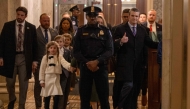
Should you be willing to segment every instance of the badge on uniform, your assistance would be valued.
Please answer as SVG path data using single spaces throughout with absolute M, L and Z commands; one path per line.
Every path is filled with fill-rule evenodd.
M 101 29 L 99 34 L 101 35 L 104 35 L 103 29 L 102 31 Z
M 88 35 L 88 33 L 83 33 L 83 35 Z

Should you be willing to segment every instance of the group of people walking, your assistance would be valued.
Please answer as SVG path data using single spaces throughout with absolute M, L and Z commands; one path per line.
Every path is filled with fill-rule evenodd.
M 15 91 L 15 87 L 16 75 L 18 75 L 19 83 L 19 109 L 25 109 L 25 105 L 28 86 L 28 81 L 31 77 L 33 72 L 35 82 L 34 93 L 36 109 L 40 109 L 42 106 L 42 96 L 43 98 L 45 109 L 49 109 L 51 95 L 54 101 L 53 109 L 66 109 L 69 92 L 73 87 L 72 82 L 76 76 L 75 71 L 80 68 L 79 92 L 80 98 L 80 109 L 88 109 L 92 108 L 90 105 L 93 83 L 100 103 L 101 109 L 110 109 L 109 98 L 108 67 L 108 61 L 113 55 L 116 59 L 115 70 L 114 69 L 115 76 L 113 90 L 113 105 L 114 109 L 137 109 L 137 98 L 140 91 L 144 74 L 142 70 L 146 65 L 144 63 L 147 51 L 145 50 L 146 46 L 156 49 L 160 38 L 156 37 L 154 42 L 149 35 L 150 29 L 139 23 L 139 19 L 140 11 L 136 8 L 128 9 L 124 9 L 122 15 L 123 23 L 112 28 L 105 20 L 101 9 L 95 6 L 90 6 L 83 9 L 86 15 L 87 24 L 78 27 L 78 17 L 80 9 L 76 5 L 69 10 L 74 14 L 71 18 L 68 14 L 64 14 L 59 26 L 54 29 L 50 27 L 50 17 L 45 13 L 41 14 L 39 21 L 40 21 L 40 25 L 37 29 L 34 25 L 26 21 L 27 13 L 27 9 L 24 7 L 18 7 L 16 10 L 16 19 L 5 23 L 1 32 L 0 39 L 0 74 L 6 77 L 7 88 L 9 95 L 9 100 L 8 109 L 13 109 L 16 100 Z

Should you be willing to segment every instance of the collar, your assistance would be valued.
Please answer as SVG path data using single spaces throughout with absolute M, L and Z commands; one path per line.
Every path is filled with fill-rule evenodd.
M 71 48 L 69 46 L 67 47 L 64 46 L 65 49 L 69 50 Z
M 101 28 L 99 24 L 98 23 L 94 24 L 88 24 L 88 22 L 86 27 L 90 27 L 97 28 Z
M 24 27 L 25 25 L 25 19 L 24 22 L 21 23 L 17 22 L 17 19 L 16 22 L 16 26 L 20 24 Z
M 150 27 L 151 24 L 148 22 L 147 23 L 147 27 Z M 156 26 L 156 25 L 155 21 L 152 25 L 152 27 L 155 26 Z
M 129 21 L 128 24 L 130 27 L 130 28 L 137 27 L 137 23 L 135 26 L 131 24 L 130 23 Z
M 40 25 L 41 30 L 44 32 L 46 30 Z M 49 27 L 47 30 L 49 31 Z

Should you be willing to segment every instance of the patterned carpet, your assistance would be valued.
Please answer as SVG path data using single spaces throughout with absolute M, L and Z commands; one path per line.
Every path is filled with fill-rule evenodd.
M 70 93 L 69 98 L 69 102 L 71 102 L 67 105 L 67 109 L 80 109 L 80 98 L 78 94 L 78 87 L 77 85 L 79 84 L 76 84 L 75 89 Z M 25 105 L 26 109 L 35 109 L 35 104 L 34 97 L 33 93 L 34 94 L 33 90 L 34 84 L 33 82 L 30 82 L 29 85 L 27 96 L 26 104 Z M 146 107 L 141 106 L 141 96 L 139 96 L 138 99 L 137 104 L 138 102 L 138 109 L 148 109 L 146 105 Z M 112 105 L 113 101 L 112 103 L 112 98 L 110 95 L 109 97 L 110 109 L 113 109 Z M 112 89 L 113 83 L 113 81 L 111 80 L 109 81 L 110 85 L 110 89 L 111 89 Z M 18 109 L 18 103 L 15 103 L 15 108 L 13 109 Z M 4 103 L 4 108 L 7 109 L 7 107 L 8 103 Z M 52 109 L 53 100 L 51 100 L 51 108 L 49 109 Z M 110 94 L 111 93 L 113 92 L 110 90 Z M 40 108 L 43 109 L 44 109 L 44 107 Z M 94 107 L 93 109 L 95 109 Z

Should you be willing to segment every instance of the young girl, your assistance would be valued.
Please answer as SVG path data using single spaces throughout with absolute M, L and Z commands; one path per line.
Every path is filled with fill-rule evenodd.
M 72 67 L 70 67 L 70 63 L 67 62 L 63 57 L 64 56 L 59 55 L 59 46 L 57 42 L 53 41 L 50 41 L 46 46 L 46 55 L 43 56 L 40 67 L 39 78 L 40 84 L 42 88 L 41 92 L 41 96 L 45 97 L 44 98 L 45 105 L 45 109 L 49 109 L 49 105 L 51 96 L 54 95 L 63 95 L 62 90 L 60 84 L 60 75 L 62 72 L 61 64 L 66 70 L 72 71 Z

